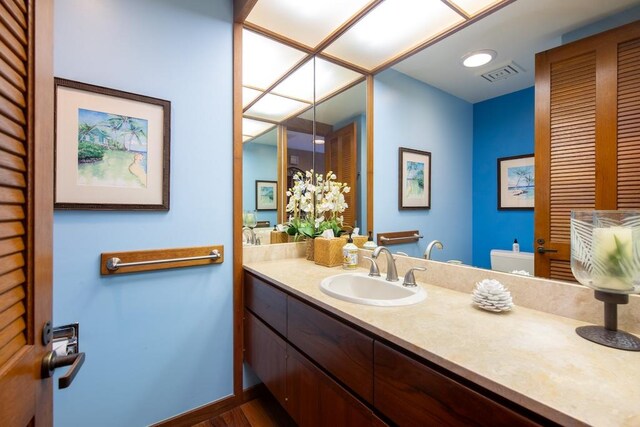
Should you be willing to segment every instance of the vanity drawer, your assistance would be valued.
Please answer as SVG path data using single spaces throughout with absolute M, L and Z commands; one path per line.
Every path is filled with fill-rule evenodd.
M 375 407 L 392 421 L 400 426 L 431 425 L 464 426 L 534 426 L 539 425 L 524 416 L 453 380 L 419 362 L 376 341 L 374 348 L 374 387 L 375 391 L 374 400 Z
M 244 294 L 245 306 L 257 316 L 279 333 L 286 337 L 286 323 L 287 297 L 285 293 L 277 289 L 258 278 L 250 274 L 245 272 L 244 277 Z
M 250 312 L 247 310 L 244 311 L 244 361 L 252 368 L 255 373 L 277 399 L 279 402 L 286 402 L 286 383 L 287 379 L 286 366 L 286 342 L 275 333 Z
M 288 340 L 302 351 L 310 358 L 333 375 L 366 401 L 371 402 L 373 397 L 373 339 L 361 333 L 339 321 L 301 302 L 293 297 L 288 298 L 288 327 L 287 334 Z

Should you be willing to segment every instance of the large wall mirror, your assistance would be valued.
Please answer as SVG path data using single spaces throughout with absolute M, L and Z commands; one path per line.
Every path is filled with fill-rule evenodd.
M 244 29 L 243 34 L 243 118 L 242 123 L 243 145 L 243 217 L 246 228 L 243 232 L 243 244 L 258 244 L 285 243 L 271 240 L 271 232 L 275 226 L 288 221 L 286 191 L 291 188 L 294 174 L 313 170 L 317 174 L 336 173 L 338 181 L 347 183 L 353 190 L 347 194 L 349 207 L 344 214 L 344 225 L 364 227 L 362 210 L 366 205 L 366 174 L 360 173 L 366 162 L 366 92 L 364 76 L 360 73 L 307 53 L 260 34 Z
M 266 56 L 244 57 L 245 78 L 254 71 L 270 71 L 271 78 L 258 83 L 243 81 L 245 93 L 243 179 L 244 210 L 256 209 L 256 180 L 277 181 L 280 196 L 284 195 L 288 172 L 311 167 L 320 172 L 326 168 L 330 141 L 337 134 L 353 130 L 356 147 L 354 185 L 356 192 L 354 220 L 363 231 L 386 232 L 417 230 L 424 238 L 415 243 L 391 246 L 391 250 L 422 258 L 430 248 L 432 260 L 451 261 L 491 269 L 490 250 L 510 250 L 516 238 L 522 252 L 535 252 L 534 209 L 504 210 L 498 202 L 498 159 L 534 154 L 535 78 L 535 54 L 640 18 L 637 0 L 596 1 L 592 0 L 441 1 L 419 2 L 410 10 L 393 10 L 398 1 L 354 1 L 334 11 L 269 10 L 276 1 L 257 0 L 246 26 L 259 32 L 245 30 L 244 45 L 259 37 L 278 43 L 260 34 L 277 34 L 292 44 Z M 430 210 L 398 210 L 399 148 L 422 150 L 431 153 Z M 462 58 L 475 50 L 492 50 L 493 61 L 477 68 L 464 68 Z M 425 8 L 434 6 L 445 24 L 439 26 L 427 19 L 413 27 L 400 17 L 429 15 Z M 275 223 L 287 221 L 282 198 L 276 211 L 258 211 L 258 219 Z M 345 77 L 341 85 L 325 87 L 329 67 Z M 366 224 L 367 188 L 372 188 L 374 224 Z M 307 69 L 306 83 L 298 86 L 285 84 L 287 77 L 303 73 Z M 366 156 L 373 156 L 375 175 L 368 183 Z M 373 115 L 366 116 L 367 94 L 372 94 Z M 372 152 L 367 153 L 364 141 L 376 134 Z M 369 87 L 363 76 L 373 76 Z M 312 7 L 322 9 L 324 1 Z M 393 27 L 401 21 L 405 28 Z M 437 240 L 443 245 L 430 245 Z

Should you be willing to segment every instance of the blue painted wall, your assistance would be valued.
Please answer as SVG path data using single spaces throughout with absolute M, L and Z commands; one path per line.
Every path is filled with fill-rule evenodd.
M 277 146 L 254 143 L 245 143 L 243 147 L 243 185 L 243 210 L 256 210 L 256 189 L 255 184 L 256 180 L 267 181 L 277 181 Z M 258 211 L 257 216 L 258 220 L 268 220 L 272 226 L 277 223 L 277 210 L 271 211 Z
M 375 233 L 418 229 L 425 237 L 417 243 L 391 246 L 392 251 L 402 251 L 414 256 L 422 256 L 430 240 L 437 239 L 443 242 L 445 250 L 434 250 L 433 259 L 440 260 L 458 259 L 471 264 L 472 254 L 472 179 L 473 105 L 467 102 L 391 69 L 374 76 L 374 136 L 374 186 L 375 190 L 374 209 Z M 431 190 L 431 210 L 399 211 L 398 206 L 398 147 L 413 148 L 432 152 Z
M 60 426 L 144 426 L 232 394 L 232 135 L 232 4 L 230 0 L 126 0 L 92 1 L 55 0 L 55 29 L 54 68 L 56 76 L 166 99 L 172 101 L 171 146 L 171 210 L 167 212 L 135 212 L 57 211 L 54 216 L 54 325 L 80 321 L 81 350 L 87 353 L 87 360 L 70 388 L 54 392 L 55 425 Z M 227 258 L 222 265 L 101 278 L 99 274 L 100 252 L 207 245 L 224 244 Z
M 521 251 L 533 252 L 534 224 L 533 211 L 498 211 L 497 206 L 497 158 L 534 153 L 534 87 L 523 90 L 474 104 L 473 109 L 473 133 L 474 137 L 473 152 L 473 265 L 484 268 L 490 268 L 490 249 L 511 249 L 514 238 L 518 239 Z

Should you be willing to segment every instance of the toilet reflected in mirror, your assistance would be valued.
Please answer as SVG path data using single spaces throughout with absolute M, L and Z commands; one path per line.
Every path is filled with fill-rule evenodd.
M 512 273 L 530 276 L 534 276 L 534 254 L 527 252 L 518 252 L 503 250 L 493 249 L 490 254 L 491 258 L 491 269 L 497 271 Z

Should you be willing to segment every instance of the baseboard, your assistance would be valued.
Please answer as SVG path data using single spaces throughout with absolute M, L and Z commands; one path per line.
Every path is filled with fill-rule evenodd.
M 151 427 L 190 427 L 201 422 L 208 420 L 243 404 L 244 403 L 264 395 L 267 391 L 265 385 L 261 383 L 243 390 L 241 396 L 231 395 L 213 402 L 183 413 L 151 425 Z

